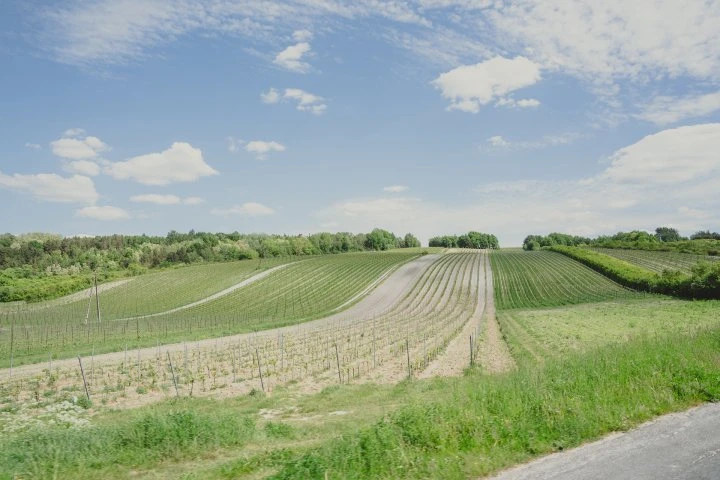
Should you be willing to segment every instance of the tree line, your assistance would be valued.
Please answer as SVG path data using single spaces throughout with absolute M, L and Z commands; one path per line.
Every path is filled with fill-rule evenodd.
M 613 235 L 603 235 L 593 238 L 565 234 L 556 232 L 545 235 L 528 235 L 523 242 L 523 250 L 538 250 L 544 247 L 561 246 L 588 246 L 606 248 L 616 248 L 667 251 L 674 251 L 704 255 L 720 255 L 720 233 L 703 230 L 696 232 L 688 238 L 680 235 L 677 229 L 669 227 L 657 227 L 654 233 L 638 230 L 627 232 L 619 232 Z
M 471 231 L 466 234 L 458 235 L 448 235 L 432 237 L 429 241 L 429 247 L 456 248 L 489 249 L 499 249 L 499 242 L 495 235 Z

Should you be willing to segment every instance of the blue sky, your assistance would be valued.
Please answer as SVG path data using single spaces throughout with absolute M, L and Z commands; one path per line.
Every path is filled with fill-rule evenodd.
M 720 3 L 699 1 L 542 1 L 420 0 L 412 1 L 262 0 L 113 0 L 50 2 L 8 0 L 0 5 L 0 201 L 4 205 L 1 230 L 14 233 L 41 231 L 75 234 L 137 233 L 164 234 L 170 230 L 242 231 L 296 234 L 323 231 L 366 231 L 376 226 L 402 234 L 411 231 L 424 240 L 433 235 L 477 230 L 495 233 L 504 246 L 519 245 L 526 234 L 556 231 L 592 235 L 669 225 L 688 235 L 699 229 L 720 229 Z

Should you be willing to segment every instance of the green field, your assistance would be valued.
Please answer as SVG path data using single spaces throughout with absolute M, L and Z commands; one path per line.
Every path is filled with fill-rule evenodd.
M 239 376 L 258 368 L 250 357 L 240 359 L 240 343 L 192 357 L 186 370 L 181 366 L 182 352 L 172 354 L 182 379 L 180 398 L 127 411 L 99 406 L 104 400 L 127 396 L 128 385 L 169 397 L 173 395 L 168 369 L 160 356 L 143 361 L 143 374 L 136 377 L 132 366 L 99 368 L 93 392 L 96 404 L 91 411 L 75 410 L 67 414 L 43 413 L 47 417 L 82 423 L 81 427 L 34 426 L 30 409 L 51 408 L 61 398 L 82 394 L 78 386 L 65 390 L 58 386 L 80 381 L 70 368 L 65 377 L 44 373 L 20 382 L 0 384 L 0 478 L 183 478 L 190 479 L 269 478 L 285 479 L 364 478 L 393 479 L 400 478 L 459 479 L 480 477 L 541 455 L 564 450 L 614 431 L 625 430 L 661 414 L 720 399 L 720 301 L 687 301 L 630 291 L 570 258 L 554 252 L 509 250 L 490 253 L 500 329 L 519 368 L 500 375 L 485 375 L 481 364 L 460 377 L 404 381 L 395 385 L 351 385 L 353 376 L 378 361 L 380 371 L 389 376 L 394 368 L 423 369 L 457 333 L 477 304 L 484 257 L 475 253 L 446 253 L 430 265 L 394 307 L 377 317 L 289 332 L 283 341 L 276 335 L 253 336 L 252 345 L 265 361 L 266 382 L 288 375 L 291 381 L 268 396 L 258 391 L 225 400 L 189 398 L 189 376 L 203 374 L 196 364 L 221 377 L 219 389 L 229 388 L 242 361 L 248 361 Z M 325 314 L 347 302 L 386 272 L 408 260 L 417 252 L 391 252 L 314 258 L 292 264 L 247 287 L 210 302 L 179 312 L 130 321 L 107 321 L 107 325 L 142 323 L 148 332 L 166 332 L 183 340 L 198 336 L 291 323 Z M 296 381 L 327 373 L 335 384 L 311 395 L 294 388 Z M 106 337 L 108 345 L 117 347 L 123 338 Z
M 570 304 L 594 302 L 610 299 L 629 298 L 638 295 L 575 261 L 560 254 L 546 251 L 499 250 L 492 252 L 490 256 L 493 270 L 496 305 L 498 309 L 549 307 Z
M 57 358 L 74 355 L 114 351 L 131 348 L 259 330 L 303 321 L 325 315 L 346 303 L 391 269 L 417 256 L 419 250 L 406 249 L 387 252 L 342 254 L 316 257 L 291 264 L 248 286 L 198 306 L 172 313 L 138 317 L 134 312 L 151 313 L 188 304 L 258 273 L 258 261 L 250 261 L 194 267 L 144 276 L 100 295 L 102 319 L 97 322 L 94 299 L 89 302 L 89 297 L 67 304 L 56 300 L 41 304 L 15 306 L 0 314 L 0 365 L 8 366 L 12 351 L 14 365 L 47 359 L 50 354 Z M 85 324 L 87 305 L 91 304 L 90 321 Z M 263 268 L 277 265 L 281 262 L 263 263 Z
M 720 261 L 720 257 L 698 255 L 687 253 L 673 252 L 636 250 L 601 248 L 592 248 L 596 251 L 625 261 L 640 266 L 657 273 L 661 273 L 666 270 L 678 270 L 689 274 L 691 270 L 699 261 L 711 262 Z

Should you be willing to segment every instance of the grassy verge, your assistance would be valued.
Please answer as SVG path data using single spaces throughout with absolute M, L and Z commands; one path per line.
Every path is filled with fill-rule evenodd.
M 702 334 L 670 339 L 643 338 L 624 345 L 615 345 L 586 354 L 546 362 L 543 368 L 521 370 L 505 376 L 494 378 L 471 375 L 436 393 L 434 399 L 428 402 L 411 399 L 408 404 L 370 427 L 342 437 L 289 462 L 273 479 L 313 478 L 458 478 L 486 474 L 535 456 L 568 448 L 615 430 L 625 430 L 654 416 L 720 398 L 720 329 L 713 329 Z

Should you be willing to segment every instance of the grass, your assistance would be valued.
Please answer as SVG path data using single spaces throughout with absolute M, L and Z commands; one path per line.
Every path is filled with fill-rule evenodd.
M 516 310 L 501 312 L 497 317 L 516 358 L 531 363 L 552 358 L 559 358 L 576 352 L 599 348 L 609 344 L 626 342 L 634 338 L 662 336 L 671 337 L 685 335 L 720 324 L 720 301 L 685 301 L 659 297 L 655 298 L 650 297 L 642 300 L 631 299 L 570 306 L 559 308 Z
M 503 376 L 491 377 L 472 369 L 465 377 L 403 382 L 395 386 L 349 385 L 329 387 L 316 395 L 299 395 L 291 389 L 277 389 L 270 398 L 259 393 L 225 400 L 184 398 L 134 410 L 102 412 L 91 418 L 92 428 L 75 430 L 45 426 L 0 436 L 0 479 L 20 475 L 42 478 L 126 478 L 132 476 L 159 478 L 326 478 L 383 478 L 465 478 L 484 475 L 543 454 L 566 449 L 615 430 L 627 430 L 651 417 L 720 398 L 720 329 L 710 319 L 718 320 L 718 302 L 687 302 L 650 297 L 644 300 L 505 312 L 521 323 L 545 322 L 551 331 L 553 317 L 560 323 L 575 322 L 574 332 L 580 332 L 596 323 L 608 322 L 606 327 L 565 349 L 562 355 L 543 355 L 543 361 L 522 363 L 521 368 Z M 561 329 L 554 340 L 529 333 L 520 338 L 509 335 L 511 348 L 531 338 L 535 342 L 554 342 L 551 349 L 561 348 L 566 335 Z
M 444 389 L 436 392 L 432 400 L 426 397 L 409 399 L 407 404 L 371 426 L 329 442 L 289 462 L 272 479 L 372 478 L 428 478 L 459 479 L 488 474 L 536 456 L 570 448 L 613 431 L 626 430 L 654 416 L 720 398 L 720 330 L 714 329 L 702 334 L 671 339 L 642 338 L 624 345 L 614 345 L 582 355 L 570 355 L 566 359 L 549 361 L 542 367 L 522 369 L 512 374 L 493 378 L 471 375 L 457 381 L 443 380 Z
M 661 273 L 665 270 L 679 270 L 685 273 L 690 273 L 692 267 L 700 261 L 712 262 L 716 261 L 720 261 L 719 257 L 686 253 L 674 252 L 618 249 L 600 248 L 594 248 L 593 250 L 642 267 L 657 273 Z
M 531 308 L 556 306 L 600 301 L 610 299 L 634 297 L 638 295 L 575 261 L 557 253 L 546 251 L 534 251 L 530 252 L 520 251 L 501 250 L 492 252 L 490 256 L 494 277 L 495 299 L 498 310 L 517 308 Z

